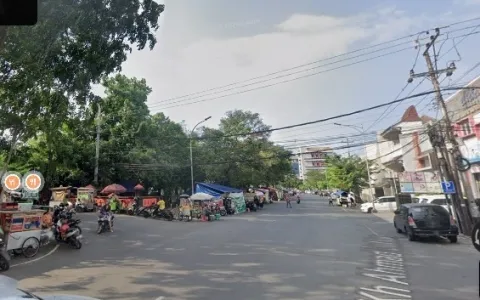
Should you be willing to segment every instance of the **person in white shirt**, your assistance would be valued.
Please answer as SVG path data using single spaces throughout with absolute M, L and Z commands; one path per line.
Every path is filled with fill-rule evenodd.
M 350 192 L 348 196 L 348 203 L 349 203 L 351 207 L 355 207 L 356 206 L 355 197 L 353 193 L 354 192 Z

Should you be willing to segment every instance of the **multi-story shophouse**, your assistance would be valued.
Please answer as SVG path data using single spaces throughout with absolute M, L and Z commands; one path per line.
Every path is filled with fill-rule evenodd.
M 324 171 L 326 168 L 326 158 L 333 153 L 332 149 L 327 147 L 299 147 L 293 151 L 293 155 L 291 158 L 292 168 L 297 177 L 302 180 L 306 179 L 308 172 L 312 170 Z
M 434 171 L 438 170 L 437 160 L 425 130 L 426 124 L 433 121 L 429 116 L 419 116 L 415 107 L 411 106 L 407 108 L 400 120 L 386 129 L 377 133 L 377 142 L 366 146 L 367 158 L 372 162 L 370 183 L 374 189 L 374 193 L 376 197 L 387 195 L 393 195 L 401 189 L 413 193 L 424 193 L 428 192 L 426 189 L 427 184 L 419 179 L 415 184 L 417 191 L 413 190 L 413 183 L 403 184 L 399 174 L 405 172 L 415 172 L 429 174 L 436 174 Z M 369 190 L 362 192 L 365 198 L 369 199 Z M 436 190 L 432 187 L 430 192 L 439 192 L 437 183 Z M 420 186 L 422 186 L 425 190 L 420 190 Z M 429 178 L 423 181 L 429 181 Z
M 457 92 L 445 100 L 448 112 L 452 123 L 453 131 L 460 145 L 460 149 L 465 158 L 469 160 L 472 165 L 470 169 L 466 174 L 475 198 L 480 198 L 480 89 L 465 89 Z M 480 76 L 467 84 L 467 87 L 480 87 Z

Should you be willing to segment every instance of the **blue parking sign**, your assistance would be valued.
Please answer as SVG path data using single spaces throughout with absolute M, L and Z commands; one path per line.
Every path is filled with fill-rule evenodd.
M 456 192 L 455 186 L 453 182 L 454 181 L 444 181 L 441 183 L 442 189 L 444 194 L 455 194 Z

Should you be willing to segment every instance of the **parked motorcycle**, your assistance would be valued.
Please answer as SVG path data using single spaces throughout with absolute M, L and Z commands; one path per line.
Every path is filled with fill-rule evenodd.
M 3 271 L 7 271 L 10 267 L 10 256 L 7 251 L 6 248 L 5 241 L 4 243 L 3 237 L 0 237 L 0 272 Z
M 131 206 L 129 206 L 127 210 L 127 214 L 132 216 L 137 214 L 138 209 L 137 204 L 135 201 Z
M 60 243 L 64 243 L 70 246 L 75 249 L 81 249 L 82 245 L 81 241 L 82 237 L 78 228 L 70 228 L 68 224 L 68 221 L 64 219 L 60 219 L 56 224 L 55 229 L 55 237 L 56 241 Z M 64 236 L 62 236 L 62 231 L 64 232 Z
M 257 208 L 254 202 L 247 202 L 246 204 L 246 208 L 250 210 L 252 212 L 256 212 L 257 210 Z
M 164 219 L 168 221 L 172 221 L 174 219 L 174 215 L 173 214 L 170 210 L 166 209 L 162 210 L 158 210 L 154 211 L 154 217 L 160 218 Z

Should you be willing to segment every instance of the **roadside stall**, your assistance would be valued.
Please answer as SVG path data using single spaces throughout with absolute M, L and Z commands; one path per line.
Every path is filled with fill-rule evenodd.
M 210 201 L 214 200 L 214 196 L 204 193 L 195 193 L 197 194 L 193 194 L 190 198 L 192 202 L 192 218 L 200 219 L 205 216 L 204 215 L 204 206 L 206 205 L 205 201 Z
M 8 251 L 12 250 L 16 253 L 21 253 L 26 257 L 32 257 L 36 255 L 40 247 L 40 242 L 43 231 L 42 228 L 43 217 L 46 211 L 40 210 L 19 211 L 17 203 L 9 202 L 11 203 L 3 203 L 0 207 L 0 225 L 5 235 L 6 247 Z
M 197 193 L 202 192 L 213 196 L 218 199 L 225 193 L 229 193 L 229 195 L 232 199 L 232 201 L 235 207 L 236 213 L 242 213 L 246 212 L 246 207 L 245 198 L 242 190 L 211 183 L 198 183 L 195 189 Z
M 50 188 L 51 194 L 52 192 L 51 198 L 49 202 L 49 207 L 53 208 L 54 207 L 60 205 L 61 203 L 68 204 L 68 203 L 67 199 L 69 194 L 72 187 L 70 186 L 64 187 L 62 186 L 54 188 Z
M 90 185 L 90 186 L 79 188 L 77 190 L 76 211 L 84 212 L 95 211 L 96 207 L 94 199 L 95 197 L 95 189 L 94 187 Z

